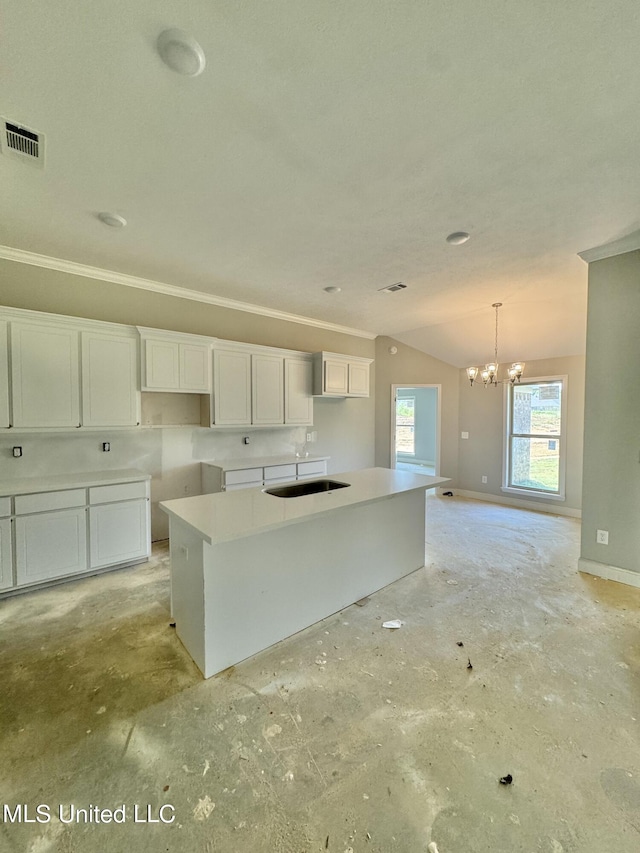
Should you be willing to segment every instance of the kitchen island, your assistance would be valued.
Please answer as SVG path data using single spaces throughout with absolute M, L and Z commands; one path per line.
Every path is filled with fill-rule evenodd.
M 178 635 L 206 679 L 422 567 L 425 561 L 425 491 L 447 483 L 449 479 L 379 468 L 373 468 L 330 476 L 337 487 L 295 497 L 280 497 L 261 487 L 161 502 L 170 522 L 171 574 L 171 605 Z

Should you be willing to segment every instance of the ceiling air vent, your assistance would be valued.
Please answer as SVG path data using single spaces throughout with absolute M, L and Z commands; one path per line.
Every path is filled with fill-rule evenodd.
M 31 163 L 42 168 L 44 164 L 44 135 L 5 119 L 1 119 L 2 123 L 2 131 L 0 139 L 0 148 L 5 156 Z
M 392 285 L 379 289 L 379 292 L 387 292 L 391 293 L 399 291 L 407 288 L 407 285 L 401 282 L 398 282 Z

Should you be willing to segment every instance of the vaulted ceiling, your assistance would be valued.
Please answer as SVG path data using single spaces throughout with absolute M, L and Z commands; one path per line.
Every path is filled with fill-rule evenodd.
M 209 294 L 395 337 L 458 366 L 485 361 L 493 354 L 493 302 L 502 301 L 500 343 L 504 359 L 569 355 L 584 352 L 587 268 L 577 252 L 625 237 L 640 228 L 639 198 L 640 6 L 631 0 L 545 2 L 370 0 L 216 0 L 112 0 L 108 3 L 56 0 L 55 4 L 5 0 L 1 18 L 0 114 L 46 136 L 44 170 L 0 154 L 0 240 L 5 246 L 141 277 Z M 198 40 L 208 60 L 198 77 L 180 76 L 163 64 L 155 46 L 159 33 L 169 27 L 182 28 Z M 99 211 L 115 212 L 128 220 L 126 228 L 110 229 L 95 217 Z M 462 229 L 471 235 L 464 245 L 448 245 L 446 235 Z M 400 280 L 408 287 L 392 295 L 379 290 Z

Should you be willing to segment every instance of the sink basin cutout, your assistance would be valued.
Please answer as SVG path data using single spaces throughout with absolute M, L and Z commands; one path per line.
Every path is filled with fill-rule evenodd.
M 290 498 L 333 491 L 337 489 L 345 488 L 351 485 L 329 479 L 320 479 L 311 481 L 297 482 L 293 484 L 280 487 L 265 489 L 265 493 L 282 498 Z

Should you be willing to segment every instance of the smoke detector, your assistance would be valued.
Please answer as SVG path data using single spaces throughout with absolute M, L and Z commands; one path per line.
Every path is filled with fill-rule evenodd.
M 15 122 L 0 117 L 1 124 L 0 141 L 0 149 L 5 156 L 43 168 L 44 164 L 44 135 Z
M 386 287 L 380 288 L 378 292 L 387 292 L 391 293 L 399 291 L 407 288 L 407 285 L 401 282 L 398 282 Z

